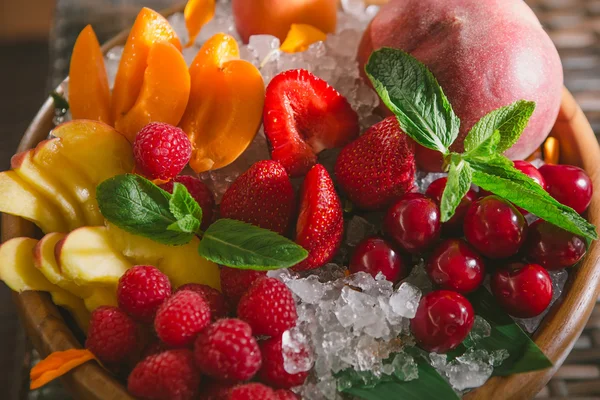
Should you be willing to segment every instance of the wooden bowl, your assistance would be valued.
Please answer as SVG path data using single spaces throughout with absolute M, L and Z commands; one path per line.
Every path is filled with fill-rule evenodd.
M 535 372 L 504 377 L 494 377 L 483 386 L 467 394 L 465 398 L 470 400 L 501 399 L 531 399 L 548 381 L 566 358 L 583 329 L 593 309 L 600 291 L 600 244 L 594 242 L 580 265 L 571 271 L 563 295 L 544 319 L 542 324 L 534 335 L 535 342 L 554 363 L 553 368 Z M 598 227 L 600 219 L 600 148 L 588 121 L 570 93 L 565 88 L 559 115 L 551 134 L 559 140 L 561 147 L 561 163 L 577 165 L 586 170 L 596 188 L 587 216 L 590 222 Z M 25 292 L 13 295 L 22 322 L 34 346 L 43 357 L 52 352 L 82 347 L 46 293 Z M 90 361 L 67 374 L 60 379 L 76 399 L 94 400 L 134 399 L 115 378 L 94 361 Z M 54 108 L 52 100 L 48 98 L 25 133 L 18 148 L 18 152 L 32 148 L 46 138 L 53 125 Z M 4 214 L 2 218 L 2 241 L 21 236 L 34 237 L 36 231 L 33 224 L 20 218 Z M 124 43 L 128 33 L 124 32 L 103 46 L 105 52 L 114 46 Z M 178 7 L 166 11 L 165 16 L 182 8 Z

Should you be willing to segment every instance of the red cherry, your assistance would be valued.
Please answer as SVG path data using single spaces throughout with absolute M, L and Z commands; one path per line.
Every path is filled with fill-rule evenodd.
M 545 164 L 539 170 L 545 179 L 547 186 L 547 190 L 551 196 L 561 203 L 572 208 L 578 213 L 582 213 L 586 210 L 590 203 L 593 192 L 593 186 L 589 177 L 583 169 L 574 166 L 562 165 L 555 165 Z
M 530 163 L 526 161 L 518 160 L 514 162 L 514 167 L 519 170 L 523 173 L 528 176 L 538 184 L 545 190 L 547 185 L 542 175 L 538 169 Z M 524 215 L 527 215 L 529 212 L 519 207 L 516 208 Z
M 533 262 L 537 263 L 549 270 L 558 270 L 572 266 L 578 262 L 586 254 L 586 242 L 583 238 L 542 220 L 538 220 L 529 227 L 528 237 L 524 246 L 526 257 Z
M 474 248 L 484 255 L 491 258 L 507 258 L 517 253 L 525 240 L 526 236 L 527 223 L 521 213 L 510 203 L 496 196 L 488 196 L 473 203 L 468 210 L 464 220 L 464 231 L 466 239 Z
M 450 220 L 442 224 L 442 228 L 445 233 L 454 233 L 462 231 L 462 225 L 464 217 L 470 205 L 477 199 L 478 195 L 473 189 L 470 189 L 462 199 L 455 211 L 455 213 Z M 441 202 L 442 195 L 447 183 L 447 178 L 443 177 L 432 182 L 424 193 L 434 199 L 439 206 Z
M 439 237 L 440 231 L 440 215 L 439 208 L 433 199 L 419 193 L 408 193 L 388 209 L 384 221 L 384 230 L 401 248 L 410 253 L 418 253 L 428 248 L 436 242 Z
M 452 290 L 465 294 L 477 289 L 482 283 L 485 275 L 485 266 L 484 262 L 478 253 L 468 244 L 462 240 L 456 239 L 449 239 L 439 245 L 435 250 L 428 262 L 427 267 L 427 272 L 432 281 L 438 285 L 443 289 Z
M 468 300 L 459 293 L 446 290 L 437 290 L 423 296 L 417 309 L 415 317 L 411 321 L 410 325 L 411 331 L 420 347 L 429 352 L 444 353 L 457 347 L 465 338 L 469 332 L 474 322 L 474 311 Z
M 491 286 L 492 292 L 500 305 L 512 316 L 520 318 L 530 318 L 541 314 L 548 306 L 552 299 L 552 282 L 548 273 L 542 266 L 535 264 L 525 264 L 517 263 L 511 265 L 510 268 L 501 268 L 496 270 L 491 279 Z
M 349 269 L 352 274 L 361 271 L 369 273 L 375 278 L 380 271 L 388 281 L 394 282 L 398 281 L 406 276 L 406 265 L 400 254 L 396 252 L 389 242 L 379 237 L 372 237 L 364 240 L 358 244 L 350 261 Z

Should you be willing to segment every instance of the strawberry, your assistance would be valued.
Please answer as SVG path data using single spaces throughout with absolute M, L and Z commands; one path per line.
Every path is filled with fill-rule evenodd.
M 414 144 L 401 130 L 396 117 L 389 117 L 374 125 L 361 137 L 344 148 L 341 152 L 335 164 L 335 174 L 340 184 L 352 202 L 359 207 L 365 209 L 378 209 L 385 206 L 413 189 L 415 169 Z
M 243 174 L 236 179 L 223 196 L 220 206 L 220 213 L 222 218 L 230 218 L 246 222 L 282 234 L 287 231 L 294 211 L 294 191 L 290 180 L 284 168 L 277 162 L 270 160 L 264 160 L 254 164 Z
M 301 203 L 296 232 L 296 242 L 310 252 L 306 259 L 292 268 L 298 271 L 308 270 L 320 267 L 330 261 L 338 250 L 342 240 L 343 232 L 343 213 L 341 203 L 328 173 L 322 165 L 317 164 L 308 172 L 302 186 L 300 198 Z
M 280 162 L 292 177 L 305 175 L 316 162 L 318 153 L 325 149 L 342 147 L 359 135 L 359 123 L 357 114 L 351 107 L 347 100 L 325 81 L 306 70 L 298 69 L 283 72 L 273 78 L 267 87 L 263 117 L 265 133 L 270 142 L 272 149 L 271 153 L 272 159 Z

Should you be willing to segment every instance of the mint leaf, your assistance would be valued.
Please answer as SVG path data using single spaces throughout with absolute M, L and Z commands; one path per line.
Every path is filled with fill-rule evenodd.
M 190 194 L 185 186 L 180 183 L 174 183 L 172 195 L 169 202 L 169 209 L 175 218 L 180 219 L 185 219 L 189 217 L 192 217 L 198 221 L 198 226 L 201 224 L 203 215 L 201 208 L 194 198 Z
M 444 222 L 448 221 L 454 214 L 456 209 L 470 188 L 472 180 L 472 170 L 468 162 L 459 156 L 460 157 L 452 157 L 451 160 L 447 182 L 440 203 L 441 221 Z
M 167 230 L 185 233 L 200 233 L 200 227 L 201 223 L 198 219 L 191 215 L 187 215 L 183 218 L 178 220 L 167 227 Z
M 507 200 L 556 226 L 568 231 L 594 240 L 598 237 L 596 228 L 572 209 L 560 203 L 553 198 L 529 177 L 515 168 L 510 161 L 500 154 L 488 160 L 467 159 L 473 170 L 473 183 Z
M 497 131 L 500 135 L 497 147 L 494 152 L 501 153 L 513 146 L 521 135 L 535 109 L 535 102 L 521 100 L 507 106 L 494 110 L 483 117 L 475 124 L 466 137 L 464 142 L 465 152 L 469 153 L 477 151 L 480 146 L 484 145 L 493 134 Z
M 459 121 L 442 89 L 433 75 L 424 65 L 409 54 L 400 50 L 389 48 L 382 48 L 372 53 L 366 66 L 365 70 L 375 89 L 384 103 L 397 117 L 401 128 L 414 140 L 425 147 L 447 154 L 450 146 L 458 136 L 460 125 Z
M 97 188 L 97 199 L 101 213 L 109 222 L 130 233 L 146 237 L 160 243 L 171 245 L 180 245 L 188 243 L 194 235 L 190 233 L 185 233 L 167 229 L 178 220 L 172 214 L 169 206 L 171 195 L 141 176 L 133 174 L 125 174 L 113 177 L 99 184 Z
M 309 254 L 305 249 L 286 238 L 272 231 L 264 229 L 239 221 L 228 219 L 219 219 L 205 231 L 198 250 L 203 257 L 218 264 L 241 269 L 267 270 L 292 267 L 306 258 Z

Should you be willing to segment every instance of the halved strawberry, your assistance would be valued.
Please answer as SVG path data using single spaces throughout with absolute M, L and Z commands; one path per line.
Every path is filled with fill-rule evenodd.
M 295 208 L 295 197 L 293 188 L 287 172 L 278 162 L 270 160 L 264 160 L 256 163 L 235 180 L 223 196 L 220 206 L 220 217 L 243 221 L 282 234 L 287 232 Z
M 345 98 L 326 82 L 304 69 L 284 71 L 273 78 L 267 87 L 263 120 L 265 133 L 270 142 L 272 159 L 280 162 L 292 177 L 303 176 L 317 161 L 317 156 L 322 150 L 344 146 L 358 136 L 359 132 L 358 116 Z
M 322 165 L 316 164 L 307 174 L 302 187 L 300 197 L 300 211 L 296 231 L 296 242 L 308 250 L 309 254 L 307 259 L 293 267 L 297 271 L 314 269 L 322 266 L 331 260 L 339 248 L 343 234 L 343 213 L 341 203 L 328 172 Z
M 335 164 L 335 174 L 339 183 L 353 203 L 362 209 L 377 209 L 389 204 L 395 199 L 400 197 L 413 189 L 415 169 L 414 144 L 405 133 L 401 130 L 396 117 L 389 117 L 374 125 L 362 136 L 345 147 L 341 152 Z

